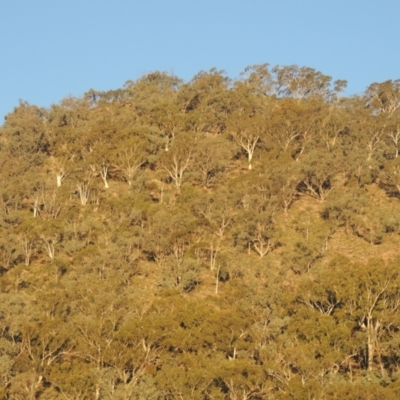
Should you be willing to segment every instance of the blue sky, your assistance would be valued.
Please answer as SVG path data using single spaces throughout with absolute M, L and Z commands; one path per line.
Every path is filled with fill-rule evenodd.
M 0 124 L 6 113 L 11 112 L 20 99 L 46 107 L 69 95 L 80 96 L 89 89 L 105 90 L 119 88 L 128 80 L 134 80 L 151 71 L 158 70 L 169 72 L 189 81 L 197 72 L 215 67 L 223 69 L 234 79 L 246 66 L 267 62 L 274 66 L 295 64 L 312 67 L 337 79 L 347 79 L 349 83 L 347 94 L 360 93 L 371 83 L 400 78 L 400 31 L 399 26 L 400 0 L 205 0 L 199 1 L 179 0 L 0 0 Z

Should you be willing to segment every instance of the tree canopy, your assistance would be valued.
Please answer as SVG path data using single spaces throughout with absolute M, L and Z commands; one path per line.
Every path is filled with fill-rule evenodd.
M 345 80 L 336 80 L 310 67 L 251 65 L 235 80 L 220 70 L 201 71 L 187 83 L 175 75 L 156 70 L 107 93 L 91 89 L 80 98 L 69 97 L 46 109 L 23 102 L 7 115 L 0 129 L 0 399 L 244 399 L 399 399 L 400 303 L 400 98 L 399 79 L 369 85 L 361 96 L 344 97 Z

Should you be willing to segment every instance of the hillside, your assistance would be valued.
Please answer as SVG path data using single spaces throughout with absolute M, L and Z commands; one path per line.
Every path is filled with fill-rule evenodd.
M 336 81 L 312 68 L 293 66 L 271 68 L 266 64 L 248 67 L 238 80 L 232 80 L 222 71 L 199 72 L 189 83 L 162 72 L 154 72 L 111 92 L 88 91 L 82 98 L 67 98 L 46 109 L 23 102 L 9 114 L 0 130 L 0 299 L 0 399 L 397 399 L 400 395 L 399 345 L 400 265 L 400 80 L 370 84 L 362 97 L 342 97 L 346 81 Z

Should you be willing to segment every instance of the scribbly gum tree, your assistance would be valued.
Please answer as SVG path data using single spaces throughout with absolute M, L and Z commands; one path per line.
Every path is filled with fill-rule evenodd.
M 246 339 L 249 335 L 250 319 L 236 306 L 230 312 L 218 311 L 212 307 L 204 307 L 196 304 L 190 309 L 184 304 L 186 310 L 176 307 L 181 323 L 181 327 L 173 331 L 169 341 L 175 345 L 171 348 L 169 356 L 171 360 L 162 371 L 163 375 L 173 373 L 186 383 L 173 388 L 173 383 L 167 384 L 176 394 L 179 389 L 189 394 L 189 387 L 195 393 L 199 390 L 203 391 L 203 396 L 213 393 L 215 397 L 229 393 L 230 398 L 235 398 L 239 392 L 246 397 L 252 393 L 262 393 L 262 373 L 261 368 L 246 360 L 244 356 L 250 351 Z M 178 374 L 179 370 L 175 368 L 168 369 L 169 365 L 177 367 L 179 361 L 187 366 L 192 365 L 196 360 L 192 357 L 197 353 L 201 356 L 197 360 L 198 364 L 204 362 L 206 357 L 210 356 L 216 350 L 220 355 L 213 366 L 209 365 L 208 371 L 199 376 L 193 368 L 186 368 Z M 195 337 L 188 337 L 185 333 L 190 328 L 193 332 Z M 195 378 L 200 383 L 195 386 Z M 170 357 L 174 356 L 175 361 Z
M 180 189 L 182 185 L 185 172 L 192 166 L 193 159 L 192 161 L 193 144 L 194 138 L 190 135 L 182 135 L 179 139 L 176 140 L 174 145 L 169 152 L 165 152 L 162 156 L 160 162 L 160 167 L 165 171 L 167 175 L 169 180 L 174 184 L 177 190 L 181 190 Z
M 325 256 L 329 249 L 329 244 L 331 237 L 335 231 L 335 227 L 333 223 L 312 217 L 313 213 L 310 209 L 304 209 L 296 215 L 294 215 L 287 228 L 291 230 L 290 240 L 285 240 L 285 250 L 282 256 L 282 262 L 296 274 L 302 274 L 307 273 Z
M 342 227 L 347 235 L 355 234 L 358 227 L 359 220 L 358 216 L 364 212 L 363 211 L 367 204 L 367 200 L 365 192 L 357 188 L 349 188 L 339 193 L 333 193 L 326 206 L 322 211 L 321 215 L 324 220 L 329 220 L 338 227 Z
M 13 268 L 18 262 L 21 257 L 21 253 L 23 253 L 23 248 L 20 247 L 19 239 L 17 235 L 11 233 L 4 229 L 0 229 L 1 234 L 0 239 L 0 274 L 3 274 Z
M 69 97 L 64 99 L 58 104 L 52 105 L 48 113 L 46 128 L 46 136 L 48 140 L 50 156 L 46 162 L 55 176 L 55 182 L 57 187 L 61 187 L 62 184 L 74 168 L 74 160 L 80 157 L 82 144 L 82 140 L 87 132 L 90 120 L 90 110 L 88 102 L 83 99 Z
M 111 166 L 112 155 L 115 153 L 115 144 L 113 140 L 115 135 L 115 128 L 102 120 L 98 121 L 95 120 L 86 138 L 85 146 L 81 154 L 82 154 L 86 168 L 90 173 L 92 178 L 99 177 L 103 183 L 104 189 L 109 189 L 109 173 Z
M 181 86 L 177 96 L 177 100 L 184 117 L 184 121 L 187 130 L 197 133 L 217 134 L 223 132 L 231 109 L 232 98 L 229 88 L 231 81 L 224 71 L 213 68 L 208 71 L 201 71 L 188 83 Z
M 349 135 L 349 127 L 350 123 L 348 114 L 345 110 L 345 107 L 342 103 L 336 104 L 331 104 L 323 107 L 315 126 L 316 136 L 316 141 L 319 146 L 325 146 L 330 151 L 334 151 L 343 144 L 343 138 Z
M 258 186 L 258 191 L 263 193 L 267 196 L 274 197 L 277 204 L 283 210 L 285 215 L 287 216 L 290 208 L 299 197 L 298 187 L 300 183 L 299 166 L 287 152 L 285 152 L 274 158 L 274 154 L 269 154 L 262 158 L 260 169 L 266 171 L 259 177 L 262 177 Z
M 280 244 L 279 239 L 279 234 L 274 221 L 274 216 L 270 210 L 260 211 L 256 209 L 250 209 L 242 215 L 243 220 L 239 223 L 235 225 L 235 241 L 250 253 L 251 249 L 261 258 L 265 256 Z
M 270 252 L 273 248 L 277 246 L 276 241 L 273 241 L 272 236 L 273 235 L 272 230 L 272 222 L 268 217 L 265 221 L 263 217 L 261 222 L 257 222 L 255 231 L 253 235 L 250 239 L 249 243 L 260 257 L 263 257 Z
M 176 133 L 179 131 L 181 131 L 184 123 L 184 116 L 180 112 L 178 104 L 171 104 L 170 101 L 158 104 L 151 111 L 150 118 L 150 122 L 155 125 L 158 129 L 163 139 L 165 151 L 169 151 L 170 147 L 173 145 Z
M 228 127 L 233 139 L 236 143 L 247 156 L 248 165 L 248 169 L 251 170 L 253 157 L 258 143 L 264 137 L 265 131 L 265 121 L 264 116 L 258 114 L 254 115 L 248 114 L 251 110 L 247 110 L 244 112 L 236 113 L 234 117 L 231 118 L 229 127 Z
M 300 67 L 296 65 L 292 65 L 290 66 L 277 66 L 272 69 L 272 71 L 275 77 L 278 95 L 291 97 L 299 101 L 306 98 L 320 98 L 326 100 L 335 99 L 344 90 L 347 85 L 346 80 L 338 80 L 331 84 L 332 78 L 310 67 Z
M 393 357 L 399 323 L 398 312 L 400 301 L 398 262 L 385 263 L 381 260 L 371 261 L 367 264 L 353 264 L 343 258 L 324 271 L 320 270 L 315 277 L 304 281 L 298 288 L 295 301 L 298 311 L 290 329 L 296 329 L 299 340 L 313 342 L 313 350 L 318 356 L 316 366 L 322 367 L 321 362 L 327 362 L 326 370 L 323 374 L 347 371 L 352 379 L 358 369 L 378 372 L 383 379 L 398 367 Z
M 176 94 L 182 83 L 181 79 L 174 75 L 159 71 L 155 71 L 144 75 L 136 81 L 127 81 L 124 86 L 124 95 L 129 102 L 130 106 L 138 117 L 142 117 L 148 112 L 156 107 L 161 103 L 170 104 L 172 99 L 176 99 Z
M 3 145 L 7 146 L 10 156 L 18 158 L 21 162 L 24 160 L 34 165 L 43 161 L 44 156 L 48 149 L 48 142 L 46 138 L 46 111 L 38 107 L 31 105 L 26 102 L 21 102 L 19 106 L 15 108 L 13 112 L 7 115 L 5 123 L 2 127 L 2 137 Z
M 373 156 L 380 158 L 380 154 L 378 154 L 382 152 L 383 141 L 387 135 L 387 127 L 385 122 L 374 119 L 373 121 L 365 121 L 366 125 L 364 129 L 367 133 L 367 161 L 371 161 L 373 158 Z
M 232 228 L 234 224 L 235 216 L 236 212 L 232 200 L 226 192 L 215 191 L 212 195 L 207 194 L 202 196 L 198 195 L 196 199 L 195 214 L 198 222 L 195 242 L 194 247 L 199 254 L 199 258 L 204 260 L 205 265 L 209 266 L 209 270 L 214 274 L 218 274 L 217 270 L 221 267 L 221 257 L 227 245 L 231 239 Z
M 245 91 L 251 93 L 251 95 L 259 97 L 267 97 L 272 96 L 276 94 L 276 85 L 271 72 L 269 68 L 269 63 L 264 63 L 266 64 L 253 65 L 246 67 L 243 72 L 240 73 L 241 77 L 239 81 L 235 82 L 236 88 L 241 94 L 242 90 L 246 89 Z
M 223 135 L 210 137 L 202 136 L 195 138 L 196 145 L 193 148 L 193 173 L 195 181 L 201 183 L 206 188 L 212 188 L 223 179 L 225 172 L 231 163 L 235 150 Z
M 269 110 L 265 123 L 270 147 L 277 149 L 282 153 L 288 152 L 295 160 L 299 160 L 307 147 L 313 148 L 315 145 L 316 128 L 324 111 L 324 104 L 317 100 L 305 100 L 300 103 L 291 98 L 282 98 Z
M 296 339 L 290 348 L 285 351 L 285 359 L 295 367 L 299 386 L 297 390 L 305 389 L 306 385 L 316 380 L 326 387 L 328 383 L 339 371 L 348 372 L 349 358 L 351 359 L 357 342 L 351 335 L 351 326 L 344 321 L 340 321 L 339 315 L 343 304 L 343 292 L 341 288 L 341 278 L 333 273 L 326 270 L 320 273 L 316 272 L 313 278 L 303 279 L 293 295 L 292 300 L 293 314 L 291 322 L 288 326 L 288 333 L 293 334 Z
M 29 268 L 32 259 L 36 257 L 40 241 L 38 240 L 37 231 L 37 221 L 29 219 L 18 226 L 15 233 L 17 235 L 21 253 L 22 253 L 25 266 Z
M 14 346 L 19 355 L 13 364 L 13 374 L 9 376 L 9 383 L 4 387 L 6 395 L 16 398 L 26 398 L 33 399 L 43 394 L 47 377 L 52 366 L 59 360 L 59 356 L 64 349 L 64 344 L 68 337 L 66 326 L 57 319 L 51 319 L 42 313 L 40 299 L 36 306 L 32 306 L 30 297 L 25 294 L 13 294 L 12 296 L 8 295 L 7 298 L 2 298 L 2 304 L 9 309 L 5 314 L 5 308 L 1 310 L 1 345 L 3 355 L 10 354 Z M 25 318 L 17 318 L 9 319 L 8 315 L 17 311 L 26 312 Z M 63 334 L 59 335 L 62 330 Z
M 382 169 L 379 174 L 380 178 L 380 186 L 390 195 L 396 197 L 400 196 L 400 162 L 399 158 L 392 159 L 394 160 L 389 160 L 384 164 Z
M 70 173 L 73 168 L 75 155 L 72 148 L 67 144 L 60 144 L 56 153 L 48 158 L 46 165 L 51 171 L 53 175 L 53 184 L 55 183 L 55 188 L 60 188 Z
M 200 269 L 204 262 L 205 258 L 201 245 L 204 233 L 204 225 L 187 212 L 182 205 L 186 201 L 180 197 L 185 197 L 186 193 L 182 193 L 178 199 L 177 207 L 172 211 L 161 206 L 157 213 L 153 215 L 149 215 L 149 228 L 148 237 L 154 237 L 153 243 L 145 243 L 143 247 L 148 259 L 155 262 L 162 272 L 157 279 L 160 287 L 167 288 L 176 288 L 185 292 L 189 292 L 195 289 L 201 280 Z M 161 215 L 168 221 L 168 225 L 159 221 Z
M 272 110 L 269 116 L 266 120 L 266 125 L 267 133 L 272 145 L 275 147 L 278 145 L 281 152 L 293 152 L 293 147 L 300 138 L 300 132 L 298 123 L 299 105 L 293 101 L 284 99 L 284 100 L 279 102 Z
M 321 202 L 325 201 L 328 195 L 334 188 L 334 179 L 339 167 L 338 163 L 342 158 L 340 154 L 328 152 L 325 152 L 315 149 L 310 152 L 307 158 L 303 160 L 299 166 L 299 170 L 300 182 L 298 188 L 299 192 L 304 193 Z
M 124 149 L 120 149 L 112 158 L 115 165 L 121 170 L 123 178 L 127 182 L 129 186 L 132 186 L 133 181 L 139 171 L 141 167 L 145 163 L 148 158 L 148 154 L 145 147 L 146 143 L 144 141 L 134 138 L 124 143 Z
M 394 114 L 400 107 L 400 79 L 393 80 L 389 80 L 381 83 L 374 83 L 369 86 L 365 92 L 365 97 L 368 105 L 372 107 L 374 111 L 378 114 L 386 114 L 390 116 Z
M 399 156 L 400 134 L 400 122 L 396 119 L 388 121 L 388 122 L 385 140 L 387 156 L 389 158 L 396 158 Z
M 394 367 L 391 349 L 391 344 L 400 323 L 398 316 L 398 311 L 400 304 L 400 292 L 399 285 L 400 281 L 398 269 L 398 260 L 395 262 L 385 263 L 379 260 L 374 260 L 365 265 L 350 265 L 346 281 L 342 283 L 345 290 L 343 298 L 344 307 L 349 316 L 354 322 L 357 336 L 364 341 L 364 346 L 360 346 L 358 350 L 361 366 L 370 371 L 378 369 L 382 377 L 385 373 L 385 369 L 389 370 Z

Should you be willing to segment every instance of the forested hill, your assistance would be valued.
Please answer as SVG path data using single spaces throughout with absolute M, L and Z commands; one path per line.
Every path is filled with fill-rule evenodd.
M 81 98 L 67 98 L 46 109 L 23 102 L 8 115 L 0 130 L 0 399 L 122 399 L 245 399 L 399 399 L 400 393 L 400 79 L 371 84 L 362 96 L 344 97 L 345 80 L 336 81 L 312 68 L 293 66 L 270 67 L 266 64 L 248 67 L 236 81 L 221 71 L 200 72 L 189 83 L 163 72 L 153 72 L 110 92 L 89 91 Z

